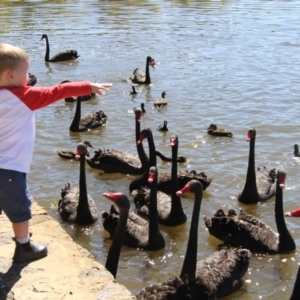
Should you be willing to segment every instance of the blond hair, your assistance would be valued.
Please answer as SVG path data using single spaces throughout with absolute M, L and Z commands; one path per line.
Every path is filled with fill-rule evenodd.
M 29 61 L 29 58 L 26 52 L 22 49 L 18 47 L 10 45 L 11 44 L 0 43 L 0 76 L 4 71 L 9 70 L 14 70 L 17 66 L 18 68 L 19 64 L 25 61 Z

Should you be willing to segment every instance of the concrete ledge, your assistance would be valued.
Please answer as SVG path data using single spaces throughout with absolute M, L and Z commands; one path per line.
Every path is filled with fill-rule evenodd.
M 80 246 L 76 244 L 54 219 L 49 216 L 45 210 L 33 202 L 33 217 L 30 223 L 30 231 L 33 233 L 32 240 L 46 244 L 49 252 L 47 257 L 29 264 L 12 264 L 12 260 L 15 244 L 12 239 L 13 234 L 11 224 L 3 212 L 0 216 L 0 300 L 10 299 L 11 300 L 16 299 L 33 300 L 48 299 L 55 300 L 59 299 L 86 300 L 102 299 L 109 300 L 131 300 L 136 298 L 122 285 L 118 284 L 110 273 L 106 270 L 104 266 L 97 262 L 89 252 Z

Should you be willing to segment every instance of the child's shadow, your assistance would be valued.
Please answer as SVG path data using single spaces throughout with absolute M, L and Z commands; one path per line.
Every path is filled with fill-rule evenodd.
M 4 273 L 0 272 L 0 299 L 9 299 L 8 295 L 11 290 L 16 282 L 21 278 L 21 272 L 23 268 L 27 266 L 27 262 L 22 264 L 12 264 L 6 273 Z

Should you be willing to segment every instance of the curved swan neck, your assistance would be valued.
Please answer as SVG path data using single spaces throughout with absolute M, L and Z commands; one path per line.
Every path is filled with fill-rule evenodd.
M 194 279 L 196 276 L 197 253 L 198 235 L 199 216 L 201 207 L 202 197 L 202 190 L 201 188 L 197 188 L 197 189 L 194 193 L 195 197 L 193 212 L 191 222 L 189 236 L 186 253 L 180 275 L 180 278 L 183 279 L 187 275 L 189 279 Z
M 137 121 L 137 118 L 135 123 L 136 125 L 136 143 L 137 151 L 140 161 L 141 161 L 142 169 L 146 170 L 148 168 L 149 164 L 149 159 L 145 152 L 143 145 L 143 143 L 139 143 L 139 145 L 137 142 L 139 138 L 140 134 L 140 122 Z
M 155 166 L 156 168 L 157 164 L 156 155 L 156 151 L 153 136 L 151 131 L 150 131 L 147 138 L 148 142 L 149 152 L 149 166 Z
M 81 116 L 81 97 L 78 97 L 76 105 L 76 109 L 74 117 L 72 122 L 70 126 L 70 130 L 73 131 L 73 130 L 78 131 L 79 129 L 80 120 Z
M 292 238 L 286 224 L 284 216 L 283 203 L 283 191 L 280 185 L 278 178 L 277 177 L 276 186 L 275 205 L 275 220 L 279 237 L 279 244 L 284 243 L 285 239 L 287 238 L 292 239 Z
M 107 256 L 107 258 L 105 266 L 107 270 L 109 270 L 112 275 L 116 278 L 120 254 L 126 230 L 127 221 L 129 209 L 120 209 L 119 207 L 120 213 L 120 217 L 118 222 L 118 226 L 115 232 L 113 240 Z

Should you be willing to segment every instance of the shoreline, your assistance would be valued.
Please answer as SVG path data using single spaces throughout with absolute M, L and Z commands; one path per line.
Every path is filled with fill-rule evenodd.
M 48 256 L 42 259 L 25 264 L 12 264 L 12 258 L 15 247 L 15 243 L 12 239 L 13 235 L 11 224 L 3 212 L 0 216 L 0 300 L 8 300 L 19 299 L 30 300 L 51 299 L 55 300 L 59 299 L 112 300 L 133 300 L 135 298 L 126 287 L 118 283 L 102 264 L 98 263 L 88 251 L 77 244 L 71 238 L 61 227 L 58 222 L 48 215 L 48 213 L 33 200 L 32 207 L 32 218 L 30 221 L 30 230 L 33 234 L 31 240 L 45 244 L 48 248 Z

